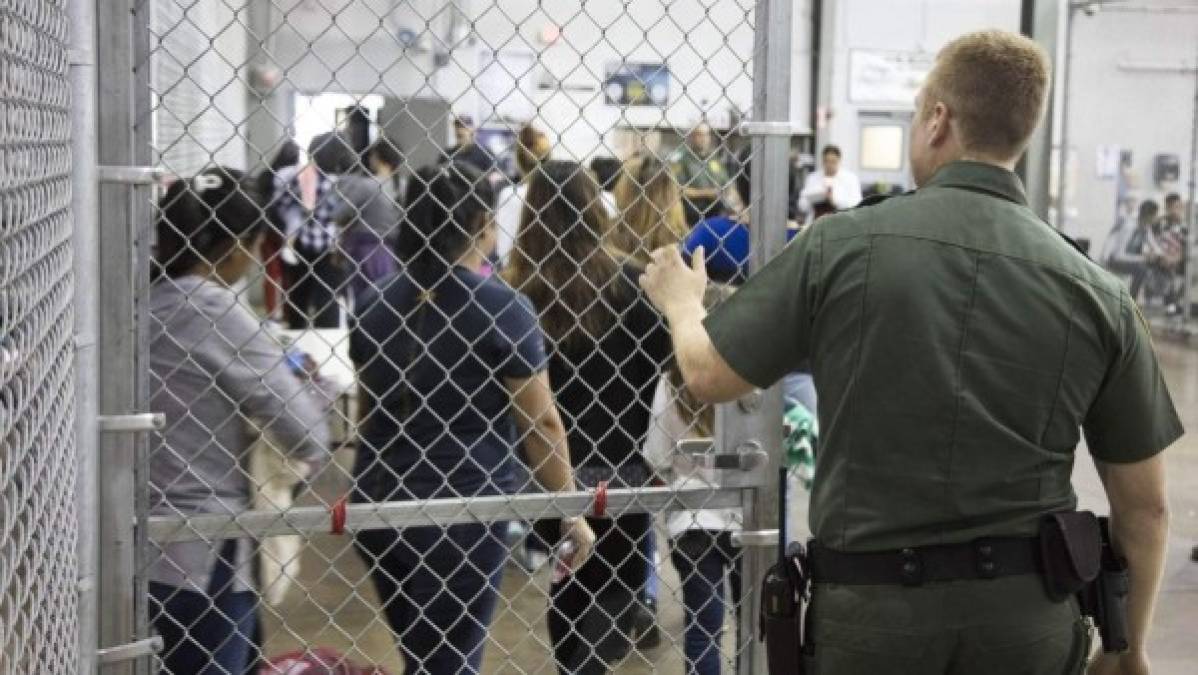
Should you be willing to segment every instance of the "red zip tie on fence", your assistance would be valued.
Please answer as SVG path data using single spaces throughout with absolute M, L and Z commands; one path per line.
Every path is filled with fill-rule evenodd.
M 602 518 L 605 516 L 607 504 L 607 497 L 608 481 L 599 481 L 595 490 L 592 516 L 596 518 Z
M 343 534 L 347 517 L 347 511 L 348 495 L 343 495 L 335 501 L 330 508 L 331 522 L 330 533 L 336 535 Z

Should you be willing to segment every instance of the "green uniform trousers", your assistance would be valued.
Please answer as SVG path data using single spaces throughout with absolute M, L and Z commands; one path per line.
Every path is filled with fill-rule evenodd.
M 1053 603 L 1046 595 L 1041 578 L 1035 574 L 990 579 L 931 584 L 919 587 L 818 584 L 814 587 L 806 631 L 805 657 L 806 675 L 1073 675 L 1082 673 L 1091 647 L 1088 625 L 1081 617 L 1076 599 Z

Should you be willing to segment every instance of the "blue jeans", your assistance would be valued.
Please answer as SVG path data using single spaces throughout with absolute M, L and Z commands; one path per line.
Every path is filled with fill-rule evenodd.
M 357 550 L 370 571 L 386 616 L 406 661 L 406 673 L 479 673 L 484 644 L 498 596 L 498 590 L 507 550 L 504 540 L 507 522 L 489 525 L 474 524 L 367 531 L 356 534 Z
M 689 530 L 674 540 L 670 556 L 681 580 L 685 618 L 684 650 L 688 665 L 687 675 L 720 675 L 722 656 L 720 648 L 725 618 L 724 583 L 727 577 L 730 600 L 739 612 L 740 600 L 740 562 L 739 551 L 733 547 L 729 533 L 703 530 Z
M 149 606 L 150 620 L 164 642 L 161 658 L 164 674 L 178 675 L 195 673 L 201 675 L 243 675 L 254 650 L 252 638 L 257 621 L 255 610 L 258 597 L 253 591 L 232 591 L 233 568 L 229 561 L 234 558 L 236 540 L 225 540 L 206 593 L 185 590 L 172 585 L 153 582 L 149 583 L 150 601 Z

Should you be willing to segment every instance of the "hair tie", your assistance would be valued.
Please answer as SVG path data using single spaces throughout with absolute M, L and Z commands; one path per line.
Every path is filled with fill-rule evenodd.
M 208 173 L 210 174 L 198 174 L 192 180 L 192 190 L 198 194 L 202 194 L 205 190 L 221 188 L 223 181 L 219 175 Z

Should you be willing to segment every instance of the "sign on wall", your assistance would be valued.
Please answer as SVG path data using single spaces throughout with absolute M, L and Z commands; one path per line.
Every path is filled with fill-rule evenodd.
M 667 66 L 661 63 L 631 63 L 619 61 L 607 63 L 604 82 L 605 102 L 610 105 L 625 106 L 664 106 L 668 103 L 669 95 L 670 72 Z
M 849 52 L 849 100 L 854 103 L 913 107 L 917 92 L 930 71 L 934 61 L 934 53 L 856 49 Z

